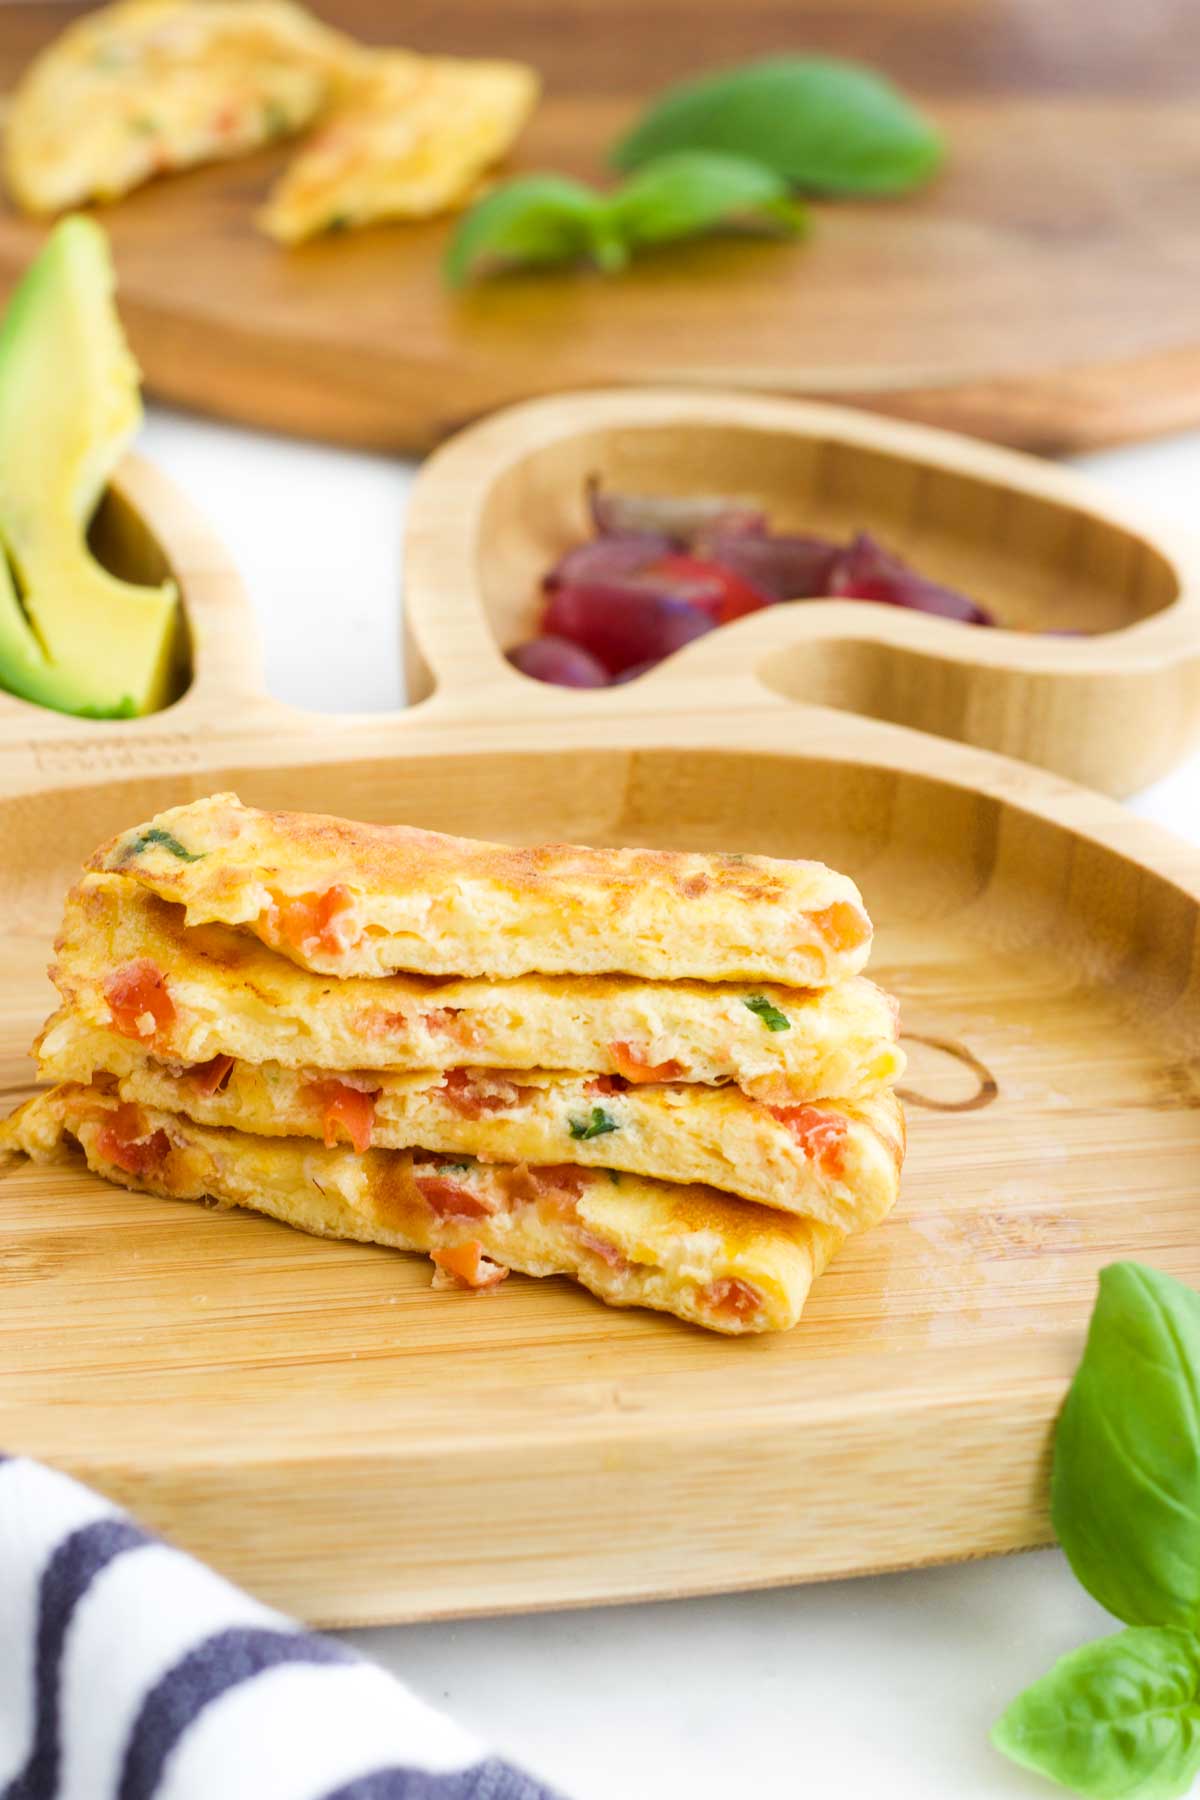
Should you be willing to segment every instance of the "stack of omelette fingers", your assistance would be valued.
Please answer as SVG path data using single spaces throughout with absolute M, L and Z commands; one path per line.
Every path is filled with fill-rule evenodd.
M 93 1171 L 135 1190 L 251 1207 L 313 1233 L 431 1253 L 437 1285 L 493 1286 L 509 1272 L 570 1276 L 610 1304 L 648 1306 L 725 1333 L 776 1331 L 795 1324 L 812 1283 L 849 1234 L 882 1220 L 895 1202 L 905 1139 L 893 1084 L 902 1068 L 894 1003 L 862 975 L 872 930 L 853 882 L 819 864 L 749 856 L 487 844 L 418 830 L 256 810 L 220 794 L 165 813 L 102 847 L 68 900 L 53 975 L 62 1002 L 35 1046 L 41 1074 L 55 1083 L 0 1126 L 0 1151 L 54 1161 L 79 1146 Z

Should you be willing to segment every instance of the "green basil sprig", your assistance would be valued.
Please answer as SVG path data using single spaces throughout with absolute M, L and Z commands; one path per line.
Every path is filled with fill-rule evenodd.
M 834 195 L 887 196 L 909 192 L 930 178 L 942 161 L 943 143 L 939 131 L 882 77 L 856 63 L 825 57 L 779 56 L 676 86 L 655 103 L 613 152 L 614 165 L 632 170 L 654 158 L 682 151 L 707 150 L 748 158 L 775 170 L 793 186 L 812 192 Z
M 1093 1800 L 1177 1800 L 1200 1773 L 1200 1294 L 1162 1273 L 1128 1261 L 1103 1269 L 1085 1351 L 1057 1426 L 1052 1484 L 1053 1523 L 1072 1568 L 1090 1594 L 1131 1628 L 1068 1655 L 1010 1706 L 993 1731 L 994 1744 L 1012 1759 Z
M 506 268 L 591 262 L 607 273 L 622 268 L 635 252 L 738 222 L 795 237 L 805 226 L 805 210 L 791 198 L 787 181 L 773 170 L 742 158 L 699 151 L 655 159 L 613 192 L 601 193 L 579 182 L 552 174 L 521 176 L 489 192 L 460 219 L 447 250 L 443 271 L 451 287 Z
M 604 208 L 620 239 L 631 250 L 700 234 L 732 220 L 747 219 L 792 236 L 804 228 L 805 211 L 791 198 L 786 181 L 768 167 L 746 158 L 696 149 L 667 155 L 647 163 L 604 202 Z
M 1129 1625 L 1177 1625 L 1200 1631 L 1200 1294 L 1168 1277 L 1132 1262 L 1104 1269 L 1084 1355 L 1058 1424 L 1052 1489 L 1052 1522 L 1078 1580 L 1104 1608 Z
M 993 1731 L 993 1743 L 1014 1761 L 1082 1795 L 1111 1800 L 1171 1800 L 1186 1793 L 1200 1768 L 1200 1646 L 1191 1634 L 1171 1628 L 1135 1627 L 1102 1639 L 1065 1656 L 1009 1708 Z

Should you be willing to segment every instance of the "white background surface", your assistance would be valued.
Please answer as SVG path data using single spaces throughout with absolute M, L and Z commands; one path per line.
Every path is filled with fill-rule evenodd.
M 879 1800 L 1012 1800 L 1059 1791 L 1012 1768 L 988 1748 L 987 1729 L 1007 1700 L 1062 1653 L 1113 1625 L 1075 1585 L 1057 1551 L 954 1568 L 745 1596 L 346 1634 L 421 1693 L 579 1800 L 740 1800 L 744 1796 L 877 1796 Z M 177 480 L 206 515 L 237 563 L 256 605 L 264 642 L 268 686 L 281 699 L 319 710 L 379 710 L 402 704 L 397 624 L 403 514 L 411 472 L 398 462 L 293 443 L 157 412 L 138 445 Z M 1190 523 L 1200 511 L 1200 434 L 1086 459 L 1096 479 L 1155 510 Z M 1199 756 L 1137 801 L 1135 809 L 1200 843 Z

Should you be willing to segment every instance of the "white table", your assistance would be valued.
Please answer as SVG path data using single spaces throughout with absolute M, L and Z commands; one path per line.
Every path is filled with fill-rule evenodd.
M 1046 1552 L 949 1569 L 724 1598 L 346 1634 L 427 1697 L 579 1800 L 729 1800 L 735 1796 L 886 1796 L 888 1800 L 1011 1800 L 1055 1791 L 1011 1767 L 988 1748 L 987 1729 L 1008 1698 L 1068 1649 L 1112 1626 L 1074 1583 L 1059 1552 Z M 155 412 L 139 445 L 190 493 L 238 563 L 255 603 L 264 639 L 268 685 L 279 698 L 321 710 L 361 711 L 397 707 L 404 694 L 397 639 L 401 522 L 412 472 L 398 461 L 333 451 Z M 1187 522 L 1200 500 L 1200 433 L 1086 459 L 1084 466 L 1116 490 Z M 1135 809 L 1200 843 L 1199 756 L 1139 799 Z

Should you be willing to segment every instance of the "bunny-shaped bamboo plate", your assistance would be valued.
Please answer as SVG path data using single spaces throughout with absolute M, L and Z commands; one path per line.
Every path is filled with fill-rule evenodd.
M 556 442 L 554 406 L 495 422 L 432 464 L 415 502 L 409 540 L 409 625 L 428 697 L 396 717 L 313 717 L 279 705 L 261 689 L 248 606 L 221 549 L 157 474 L 130 462 L 108 501 L 108 526 L 129 572 L 175 572 L 188 610 L 194 679 L 177 704 L 147 721 L 95 724 L 0 700 L 0 1076 L 11 1103 L 32 1083 L 25 1051 L 52 998 L 44 972 L 65 890 L 97 841 L 171 803 L 230 786 L 252 801 L 529 841 L 549 838 L 817 855 L 856 876 L 879 927 L 873 972 L 901 997 L 911 1064 L 905 1085 L 911 1138 L 902 1203 L 891 1221 L 848 1245 L 791 1334 L 731 1342 L 646 1312 L 614 1312 L 565 1282 L 512 1279 L 491 1299 L 431 1292 L 424 1262 L 371 1247 L 318 1242 L 258 1216 L 136 1196 L 76 1171 L 17 1168 L 0 1185 L 0 1442 L 89 1479 L 268 1600 L 322 1622 L 394 1620 L 755 1586 L 1009 1550 L 1046 1541 L 1049 1438 L 1104 1262 L 1134 1255 L 1200 1283 L 1200 854 L 1062 778 L 962 744 L 796 697 L 848 625 L 832 608 L 779 607 L 700 640 L 642 682 L 583 696 L 535 686 L 506 666 L 484 617 L 514 635 L 540 558 L 578 525 L 578 478 L 596 463 L 615 480 L 663 474 L 661 415 L 640 444 L 600 446 L 609 399 L 588 401 L 591 443 Z M 950 638 L 925 621 L 869 619 L 843 647 L 963 669 Z M 1045 643 L 963 631 L 962 657 L 1050 656 Z M 781 409 L 746 403 L 766 434 L 777 494 L 792 463 Z M 719 472 L 688 401 L 693 460 L 677 464 L 676 486 Z M 1009 514 L 1058 542 L 1052 504 L 1024 496 Z M 903 443 L 884 428 L 895 455 L 875 468 L 901 516 Z M 1167 572 L 1107 595 L 1114 619 L 1130 593 L 1165 595 Z M 928 509 L 950 472 L 923 478 Z

